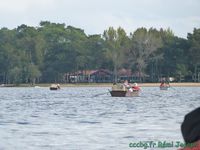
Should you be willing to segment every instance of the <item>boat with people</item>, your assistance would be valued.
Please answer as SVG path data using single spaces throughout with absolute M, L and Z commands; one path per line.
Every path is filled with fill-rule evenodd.
M 164 81 L 162 81 L 160 85 L 160 90 L 168 90 L 170 87 L 169 83 L 167 83 Z
M 139 92 L 137 91 L 130 92 L 128 91 L 110 91 L 111 96 L 114 97 L 134 97 L 139 96 Z
M 119 84 L 115 83 L 113 84 L 112 89 L 113 90 L 109 91 L 112 97 L 135 97 L 139 96 L 139 94 L 141 90 L 137 84 L 138 83 L 134 83 L 132 87 L 132 85 L 127 82 L 129 81 L 125 81 L 123 84 L 117 83 Z
M 59 90 L 60 88 L 60 84 L 53 84 L 50 86 L 50 90 Z
M 167 90 L 171 87 L 167 86 L 164 86 L 160 87 L 160 90 Z

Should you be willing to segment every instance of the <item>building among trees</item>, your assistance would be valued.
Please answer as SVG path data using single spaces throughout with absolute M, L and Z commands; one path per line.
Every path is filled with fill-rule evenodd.
M 188 33 L 187 39 L 176 37 L 170 29 L 139 28 L 129 34 L 126 33 L 124 29 L 120 27 L 116 29 L 110 27 L 103 32 L 102 35 L 86 35 L 84 30 L 63 24 L 57 23 L 53 23 L 46 21 L 42 21 L 38 27 L 32 27 L 23 24 L 14 29 L 0 28 L 0 84 L 14 84 L 27 83 L 31 84 L 38 83 L 48 83 L 57 82 L 61 83 L 70 82 L 117 82 L 126 79 L 133 80 L 139 82 L 159 82 L 160 77 L 174 77 L 179 82 L 200 82 L 200 29 L 194 29 L 193 33 Z M 125 67 L 126 70 L 120 69 Z

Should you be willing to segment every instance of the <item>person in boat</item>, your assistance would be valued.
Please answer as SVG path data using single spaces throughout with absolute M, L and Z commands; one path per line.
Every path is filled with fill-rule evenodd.
M 164 80 L 162 80 L 160 86 L 161 87 L 165 87 L 166 85 Z
M 178 150 L 200 150 L 200 107 L 196 109 L 186 115 L 182 124 L 181 127 L 182 136 L 183 136 L 186 146 L 183 148 Z
M 165 82 L 163 79 L 160 85 L 160 87 L 170 87 L 169 82 Z
M 57 88 L 60 89 L 60 84 L 57 84 Z
M 160 87 L 164 87 L 165 83 L 163 80 L 160 85 Z
M 112 90 L 117 90 L 118 88 L 118 86 L 116 82 L 114 82 L 112 88 Z
M 131 86 L 128 81 L 129 80 L 125 80 L 123 84 L 128 90 Z
M 132 90 L 135 91 L 140 91 L 141 90 L 137 83 L 134 83 L 132 87 Z
M 133 88 L 132 88 L 131 84 L 129 84 L 128 80 L 125 80 L 123 84 L 123 85 L 125 88 L 127 90 L 131 92 L 133 92 Z

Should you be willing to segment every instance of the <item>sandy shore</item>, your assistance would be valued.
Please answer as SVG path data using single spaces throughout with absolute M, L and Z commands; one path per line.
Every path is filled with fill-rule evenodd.
M 170 83 L 170 86 L 175 87 L 200 87 L 200 83 L 194 83 L 190 82 L 192 83 L 186 82 L 188 83 Z M 160 86 L 160 83 L 143 83 L 139 84 L 141 87 L 156 87 Z
M 112 85 L 112 83 L 77 83 L 75 84 L 60 84 L 62 88 L 63 87 L 111 87 Z M 170 83 L 170 86 L 175 87 L 200 87 L 200 83 L 196 83 L 188 82 L 186 83 Z M 50 87 L 51 83 L 47 84 L 37 84 L 33 85 L 25 84 L 21 84 L 18 86 L 8 85 L 4 86 L 0 86 L 1 87 L 33 87 L 37 86 L 42 87 Z M 139 86 L 144 87 L 159 87 L 160 83 L 138 83 Z
M 78 83 L 76 84 L 61 84 L 61 87 L 111 87 L 112 85 L 112 83 L 84 83 L 80 84 L 82 83 Z M 170 83 L 170 86 L 175 87 L 200 87 L 200 83 Z M 159 87 L 160 85 L 160 83 L 138 83 L 139 86 L 144 87 Z M 49 84 L 39 84 L 36 86 L 43 86 L 47 87 L 51 85 Z

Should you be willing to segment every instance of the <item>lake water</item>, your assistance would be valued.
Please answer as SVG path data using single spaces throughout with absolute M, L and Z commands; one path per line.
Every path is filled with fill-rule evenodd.
M 178 87 L 172 88 L 167 91 L 160 91 L 158 87 L 143 87 L 140 97 L 120 98 L 111 97 L 108 91 L 109 87 L 96 88 L 92 87 L 71 87 L 69 88 L 63 88 L 58 91 L 51 91 L 47 88 L 0 88 L 0 150 L 29 150 L 42 149 L 47 150 L 51 149 L 60 150 L 131 150 L 129 149 L 139 150 L 145 148 L 133 148 L 129 147 L 129 143 L 136 143 L 142 141 L 183 141 L 179 126 L 182 122 L 185 114 L 199 106 L 200 98 L 200 87 Z M 148 150 L 153 149 L 161 149 L 159 148 L 148 148 Z M 171 148 L 164 148 L 167 150 Z

